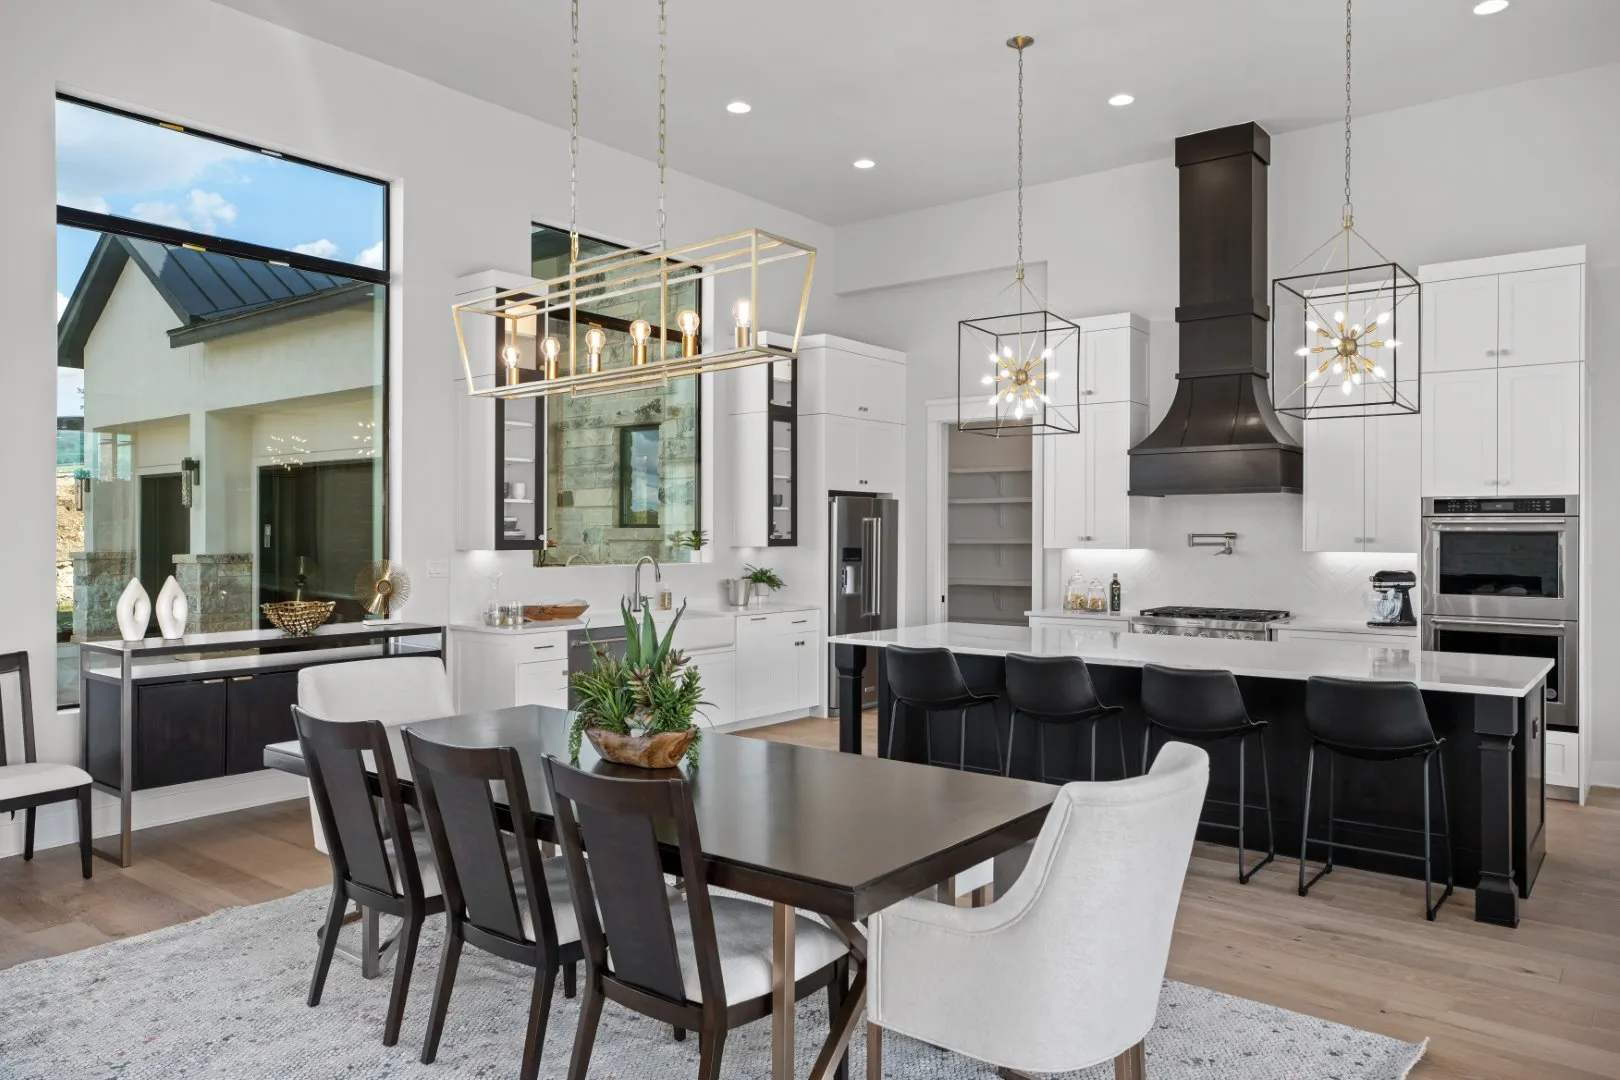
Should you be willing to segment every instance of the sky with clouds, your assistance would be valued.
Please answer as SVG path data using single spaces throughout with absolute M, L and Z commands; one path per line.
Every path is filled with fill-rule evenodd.
M 61 100 L 56 104 L 57 198 L 60 204 L 367 266 L 380 266 L 385 225 L 384 198 L 378 185 Z M 84 269 L 97 237 L 82 230 L 59 228 L 57 279 L 59 315 Z

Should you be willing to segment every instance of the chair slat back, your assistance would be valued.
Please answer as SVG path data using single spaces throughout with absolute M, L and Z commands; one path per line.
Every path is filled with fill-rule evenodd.
M 404 735 L 412 772 L 438 862 L 447 908 L 472 927 L 519 942 L 527 941 L 521 918 L 526 912 L 537 939 L 556 948 L 555 922 L 539 857 L 533 819 L 517 753 L 513 747 L 458 747 L 433 742 L 407 730 Z M 519 898 L 506 850 L 492 784 L 502 783 L 510 813 L 510 827 L 519 855 L 517 868 L 527 896 Z
M 679 1002 L 687 999 L 668 892 L 658 845 L 659 824 L 673 824 L 678 841 L 703 1002 L 724 1002 L 723 982 L 696 822 L 684 779 L 620 779 L 590 774 L 564 764 L 548 755 L 543 763 L 554 806 L 559 841 L 568 860 L 570 880 L 588 958 L 601 970 L 607 970 L 610 952 L 612 977 L 629 986 Z
M 311 790 L 337 873 L 347 880 L 381 893 L 420 901 L 424 892 L 409 839 L 409 828 L 397 784 L 385 727 L 377 721 L 332 721 L 316 718 L 295 704 L 292 709 L 311 784 Z M 378 796 L 374 798 L 368 782 L 365 756 L 369 752 L 373 756 L 378 773 Z M 389 836 L 395 837 L 399 857 L 398 878 L 383 841 Z
M 36 758 L 32 705 L 32 695 L 27 652 L 0 653 L 0 765 L 35 762 Z M 19 706 L 15 714 L 18 718 L 17 722 L 10 721 L 5 704 L 4 675 L 15 674 Z

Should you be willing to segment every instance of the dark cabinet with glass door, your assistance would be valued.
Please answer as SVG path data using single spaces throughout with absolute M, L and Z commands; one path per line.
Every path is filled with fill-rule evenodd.
M 545 536 L 544 462 L 546 445 L 546 407 L 543 397 L 493 400 L 496 419 L 494 434 L 494 475 L 497 488 L 495 495 L 495 548 L 503 550 L 527 550 L 541 547 Z
M 767 546 L 796 546 L 798 533 L 797 500 L 797 369 L 795 360 L 778 360 L 769 365 L 769 393 L 767 410 L 770 472 Z
M 798 430 L 796 361 L 780 360 L 735 372 L 732 408 L 732 447 L 735 535 L 733 542 L 736 547 L 796 546 L 798 539 Z

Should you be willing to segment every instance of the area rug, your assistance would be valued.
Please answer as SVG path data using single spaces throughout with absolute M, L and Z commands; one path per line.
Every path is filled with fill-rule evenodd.
M 392 1049 L 380 1045 L 389 979 L 363 980 L 355 963 L 335 959 L 320 1007 L 309 1009 L 304 1002 L 328 891 L 320 889 L 256 906 L 227 909 L 183 925 L 0 971 L 0 1077 L 4 1080 L 191 1080 L 323 1080 L 342 1077 L 459 1080 L 516 1075 L 532 977 L 523 969 L 470 948 L 464 952 L 437 1063 L 424 1067 L 418 1060 L 443 920 L 430 920 L 424 932 L 401 1041 Z M 1156 1080 L 1401 1080 L 1422 1055 L 1424 1047 L 1185 984 L 1166 982 L 1155 1029 L 1147 1039 L 1148 1074 Z M 606 1080 L 683 1080 L 697 1076 L 697 1039 L 675 1043 L 668 1028 L 609 1004 L 604 1012 L 589 1076 Z M 892 1034 L 885 1037 L 885 1077 L 891 1080 L 992 1080 L 994 1069 Z M 768 1074 L 769 1022 L 759 1022 L 731 1034 L 725 1047 L 724 1077 L 763 1080 Z M 558 989 L 540 1071 L 548 1079 L 564 1077 L 577 1023 L 577 1001 L 563 998 Z M 824 994 L 802 1003 L 797 1017 L 799 1070 L 806 1077 L 827 1026 Z M 854 1039 L 851 1076 L 864 1076 L 863 1032 Z M 1072 1074 L 1068 1080 L 1112 1080 L 1112 1066 Z

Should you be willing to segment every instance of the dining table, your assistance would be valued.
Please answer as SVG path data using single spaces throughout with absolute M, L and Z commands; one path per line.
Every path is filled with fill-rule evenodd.
M 1040 829 L 1059 788 L 1046 784 L 824 750 L 734 734 L 703 732 L 697 762 L 672 770 L 646 770 L 603 762 L 587 741 L 580 748 L 578 766 L 614 777 L 668 778 L 679 773 L 689 782 L 708 883 L 773 905 L 771 1080 L 795 1077 L 795 928 L 798 912 L 813 913 L 846 940 L 856 963 L 850 989 L 811 1070 L 812 1080 L 847 1075 L 848 1043 L 865 1008 L 865 939 L 859 922 L 901 900 L 933 891 L 945 902 L 956 902 L 952 879 L 975 867 L 1000 860 L 1014 866 Z M 437 742 L 470 747 L 508 746 L 517 750 L 537 835 L 547 844 L 558 840 L 542 763 L 548 754 L 568 762 L 572 713 L 545 705 L 455 715 L 388 729 L 401 796 L 416 802 L 402 731 Z M 266 746 L 264 766 L 308 777 L 297 741 Z M 673 822 L 658 838 L 666 873 L 680 874 Z M 497 783 L 494 794 L 498 812 L 511 819 L 503 788 Z M 879 1053 L 868 1036 L 868 1076 L 875 1075 Z

